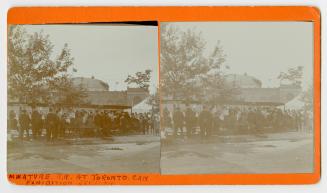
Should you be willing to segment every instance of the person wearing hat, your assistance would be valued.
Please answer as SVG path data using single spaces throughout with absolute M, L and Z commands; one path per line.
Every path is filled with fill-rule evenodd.
M 19 136 L 22 141 L 24 137 L 24 133 L 26 130 L 26 136 L 29 140 L 29 132 L 30 122 L 30 118 L 26 110 L 24 109 L 22 110 L 21 111 L 19 117 L 19 123 L 20 125 Z
M 94 119 L 95 131 L 94 131 L 96 136 L 100 136 L 100 131 L 102 130 L 103 122 L 103 117 L 102 112 L 101 112 L 98 110 L 96 110 L 96 112 L 93 119 Z
M 31 116 L 31 120 L 32 132 L 33 138 L 35 139 L 41 134 L 42 122 L 42 117 L 41 115 L 36 108 L 33 108 Z
M 181 111 L 179 107 L 177 107 L 173 114 L 174 130 L 174 136 L 178 136 L 177 135 L 178 130 L 182 130 L 180 131 L 183 132 L 184 114 Z
M 16 114 L 14 110 L 10 110 L 8 120 L 8 129 L 15 130 L 17 129 L 17 125 Z
M 207 106 L 204 106 L 204 108 L 199 115 L 199 122 L 201 137 L 202 139 L 207 138 L 211 135 L 212 123 L 213 120 L 212 115 Z
M 57 136 L 57 130 L 59 118 L 58 117 L 54 111 L 54 109 L 52 108 L 50 108 L 46 118 L 46 126 L 47 124 L 46 135 L 47 141 L 49 141 L 54 140 Z
M 196 116 L 194 111 L 188 106 L 187 107 L 187 108 L 185 112 L 185 123 L 187 135 L 187 137 L 190 137 L 192 133 L 192 130 L 195 126 Z

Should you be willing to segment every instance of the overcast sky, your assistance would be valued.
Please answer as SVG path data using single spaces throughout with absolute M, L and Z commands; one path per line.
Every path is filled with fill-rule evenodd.
M 235 73 L 242 74 L 246 73 L 255 77 L 262 81 L 264 87 L 276 87 L 280 85 L 277 77 L 281 71 L 285 72 L 289 67 L 304 66 L 304 87 L 312 83 L 313 55 L 313 27 L 311 22 L 174 22 L 173 24 L 179 27 L 183 30 L 190 28 L 200 31 L 206 41 L 206 53 L 210 53 L 219 39 L 227 57 L 226 64 L 230 66 L 230 70 L 226 73 Z M 152 70 L 151 90 L 153 91 L 158 79 L 158 32 L 156 26 L 79 25 L 26 25 L 27 32 L 37 32 L 41 30 L 50 35 L 50 39 L 55 46 L 54 51 L 56 55 L 66 42 L 71 49 L 74 59 L 74 64 L 77 71 L 74 76 L 94 77 L 109 83 L 111 90 L 125 90 L 127 85 L 123 82 L 129 74 L 148 69 Z
M 182 30 L 193 28 L 198 31 L 202 32 L 203 37 L 207 42 L 206 53 L 211 52 L 219 39 L 227 57 L 226 64 L 231 67 L 228 73 L 235 73 L 242 74 L 246 73 L 255 77 L 262 81 L 264 87 L 278 87 L 279 83 L 277 77 L 281 71 L 285 72 L 289 67 L 304 66 L 303 86 L 307 87 L 308 83 L 312 84 L 313 62 L 313 26 L 311 22 L 180 22 L 172 24 L 177 26 Z
M 142 26 L 130 25 L 126 26 L 108 25 L 75 25 L 26 25 L 27 32 L 31 33 L 43 30 L 45 33 L 50 35 L 50 39 L 54 45 L 54 54 L 58 54 L 66 42 L 67 43 L 74 58 L 74 67 L 78 70 L 73 76 L 94 77 L 109 83 L 110 90 L 125 90 L 127 85 L 124 82 L 128 75 L 147 69 L 152 69 L 151 91 L 154 91 L 158 81 L 158 33 L 157 26 Z

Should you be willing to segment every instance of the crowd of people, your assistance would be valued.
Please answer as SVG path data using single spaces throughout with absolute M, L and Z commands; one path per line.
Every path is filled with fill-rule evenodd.
M 9 130 L 18 130 L 20 140 L 21 139 L 25 139 L 45 137 L 49 141 L 70 136 L 81 137 L 89 136 L 96 137 L 108 137 L 112 135 L 146 134 L 159 135 L 159 116 L 155 113 L 133 113 L 121 111 L 97 110 L 65 110 L 58 108 L 50 108 L 48 112 L 41 111 L 33 107 L 31 112 L 21 108 L 17 113 L 12 110 L 9 112 L 8 121 L 8 126 Z
M 202 111 L 197 112 L 188 106 L 183 112 L 178 106 L 173 111 L 169 111 L 166 107 L 163 111 L 163 128 L 172 128 L 172 135 L 175 136 L 179 135 L 190 136 L 197 134 L 199 134 L 203 137 L 207 137 L 216 134 L 228 133 L 239 134 L 257 134 L 263 132 L 301 131 L 312 129 L 312 117 L 309 112 L 306 112 L 302 110 L 285 110 L 275 107 L 249 107 L 245 108 L 235 107 L 223 107 L 218 110 L 204 105 Z
M 87 136 L 106 137 L 113 135 L 148 134 L 159 135 L 160 125 L 160 116 L 156 113 L 132 113 L 123 111 L 105 110 L 71 110 L 56 108 L 49 108 L 48 112 L 38 110 L 37 108 L 33 108 L 30 112 L 22 108 L 17 112 L 10 110 L 8 118 L 8 126 L 9 130 L 17 130 L 19 134 L 19 139 L 29 138 L 37 138 L 44 137 L 48 140 L 53 140 L 70 136 L 81 137 Z M 171 135 L 176 136 L 181 135 L 190 137 L 198 134 L 203 137 L 207 137 L 212 135 L 225 133 L 242 134 L 255 134 L 263 132 L 271 132 L 294 131 L 312 130 L 312 113 L 301 110 L 285 110 L 274 107 L 251 107 L 245 108 L 233 107 L 213 108 L 204 105 L 202 111 L 196 111 L 188 106 L 183 110 L 176 106 L 171 112 L 166 108 L 163 109 L 162 120 L 162 130 L 169 128 L 173 129 Z

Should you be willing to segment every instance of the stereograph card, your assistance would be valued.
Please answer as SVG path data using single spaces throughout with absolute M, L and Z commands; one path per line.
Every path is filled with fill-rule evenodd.
M 9 182 L 20 185 L 127 185 L 246 184 L 313 184 L 320 180 L 320 12 L 314 7 L 245 7 L 12 7 L 8 12 L 7 119 L 7 169 Z

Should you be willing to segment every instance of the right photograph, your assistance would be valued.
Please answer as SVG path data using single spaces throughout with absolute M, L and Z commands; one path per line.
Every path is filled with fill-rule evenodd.
M 313 87 L 313 22 L 171 22 L 169 23 L 160 23 L 160 66 L 161 156 L 160 165 L 162 174 L 197 174 L 260 173 L 264 174 L 277 173 L 312 173 L 314 168 Z

